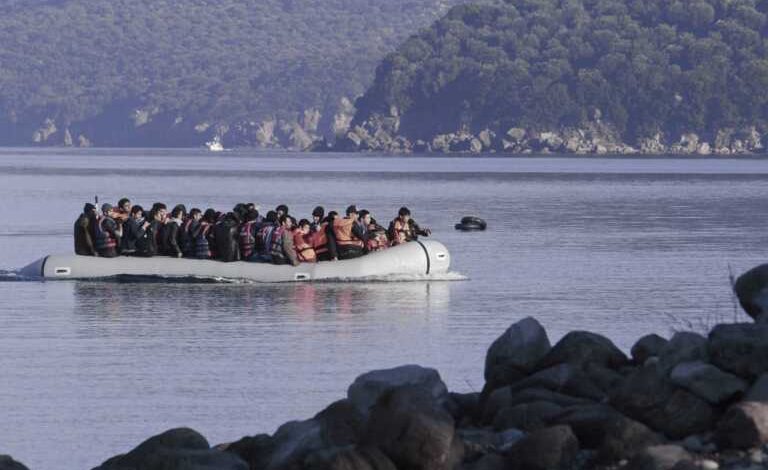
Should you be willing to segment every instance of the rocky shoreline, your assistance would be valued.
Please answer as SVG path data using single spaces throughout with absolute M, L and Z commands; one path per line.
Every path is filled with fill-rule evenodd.
M 110 458 L 94 470 L 398 470 L 503 470 L 603 469 L 654 470 L 718 469 L 749 470 L 768 468 L 768 265 L 762 265 L 740 276 L 734 287 L 743 308 L 756 321 L 715 325 L 706 336 L 693 332 L 677 332 L 668 340 L 652 333 L 637 340 L 628 357 L 606 337 L 586 331 L 573 331 L 552 345 L 544 328 L 531 316 L 513 324 L 489 346 L 485 362 L 485 386 L 480 393 L 450 393 L 436 370 L 415 365 L 369 372 L 358 377 L 348 388 L 347 397 L 332 404 L 309 420 L 285 423 L 273 435 L 261 434 L 212 447 L 202 435 L 189 428 L 172 429 L 149 439 L 127 453 Z M 7 456 L 0 456 L 0 470 L 23 470 L 27 468 Z

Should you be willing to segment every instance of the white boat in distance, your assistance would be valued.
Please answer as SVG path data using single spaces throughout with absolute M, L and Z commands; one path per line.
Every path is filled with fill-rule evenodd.
M 142 277 L 224 279 L 260 282 L 290 282 L 324 280 L 362 280 L 398 276 L 421 276 L 447 273 L 450 266 L 450 254 L 442 243 L 432 240 L 419 240 L 371 253 L 355 259 L 314 263 L 303 263 L 297 266 L 252 262 L 226 262 L 160 256 L 148 258 L 130 257 L 103 258 L 70 254 L 62 255 L 50 255 L 40 259 L 22 269 L 19 274 L 24 277 L 51 280 L 77 280 L 100 279 L 131 276 Z

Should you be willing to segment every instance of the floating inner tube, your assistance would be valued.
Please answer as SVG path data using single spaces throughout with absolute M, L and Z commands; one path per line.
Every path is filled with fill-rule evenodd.
M 472 216 L 466 216 L 461 219 L 461 222 L 455 225 L 455 229 L 465 231 L 480 231 L 485 230 L 487 226 L 486 222 L 482 219 L 478 217 Z

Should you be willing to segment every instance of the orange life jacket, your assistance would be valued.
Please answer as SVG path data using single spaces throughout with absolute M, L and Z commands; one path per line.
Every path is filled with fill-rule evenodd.
M 309 236 L 309 242 L 314 250 L 316 255 L 319 255 L 328 252 L 327 241 L 328 243 L 326 231 L 327 227 L 327 222 L 321 224 L 316 232 L 311 233 Z
M 297 256 L 300 262 L 316 262 L 316 255 L 315 251 L 312 246 L 307 240 L 304 235 L 301 231 L 297 229 L 293 235 L 293 241 Z
M 354 225 L 354 220 L 347 218 L 336 218 L 333 222 L 333 229 L 337 245 L 342 246 L 355 246 L 361 248 L 365 247 L 363 241 L 354 236 L 352 229 Z

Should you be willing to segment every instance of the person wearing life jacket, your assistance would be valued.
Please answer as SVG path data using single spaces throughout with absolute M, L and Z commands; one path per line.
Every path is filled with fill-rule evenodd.
M 330 261 L 335 255 L 335 242 L 332 237 L 332 221 L 336 215 L 335 211 L 331 211 L 328 216 L 323 219 L 319 224 L 316 229 L 312 229 L 312 223 L 310 223 L 310 233 L 305 237 L 313 249 L 315 253 L 317 261 Z
M 193 257 L 199 259 L 209 259 L 213 258 L 212 248 L 215 244 L 213 241 L 213 227 L 216 222 L 216 211 L 210 208 L 206 210 L 198 224 L 191 227 L 190 237 L 193 241 L 194 248 Z
M 277 226 L 277 215 L 275 211 L 268 211 L 257 232 L 255 243 L 254 250 L 257 255 L 256 260 L 263 262 L 271 262 L 271 253 L 270 249 L 272 245 L 272 237 Z
M 214 226 L 214 234 L 217 258 L 215 258 L 221 261 L 228 262 L 238 261 L 240 258 L 240 253 L 238 240 L 239 236 L 239 229 L 240 221 L 237 215 L 233 212 L 228 212 L 223 219 Z
M 147 229 L 150 224 L 144 219 L 143 208 L 139 205 L 131 207 L 129 219 L 123 225 L 123 235 L 121 241 L 121 255 L 128 256 L 132 256 L 136 255 L 138 245 L 140 240 L 145 239 Z
M 296 267 L 299 263 L 293 242 L 292 224 L 292 220 L 288 215 L 283 215 L 278 218 L 279 224 L 272 233 L 270 250 L 271 260 L 272 264 L 290 264 Z
M 137 240 L 136 245 L 136 249 L 135 256 L 152 257 L 158 255 L 161 242 L 162 228 L 165 222 L 167 209 L 165 205 L 161 203 L 155 203 L 147 218 L 148 224 L 145 229 L 145 236 Z
M 192 235 L 192 233 L 201 222 L 202 218 L 202 211 L 198 208 L 192 208 L 189 213 L 188 217 L 184 220 L 179 233 L 179 243 L 184 257 L 192 258 L 195 257 L 195 241 Z
M 288 215 L 289 211 L 289 210 L 288 206 L 284 204 L 279 204 L 275 209 L 278 219 L 283 215 Z
M 182 257 L 183 253 L 180 243 L 180 232 L 186 212 L 186 208 L 182 205 L 176 205 L 171 212 L 171 216 L 164 225 L 161 237 L 161 253 L 167 256 L 178 258 Z
M 312 212 L 312 220 L 310 224 L 310 231 L 313 233 L 317 232 L 320 228 L 325 214 L 325 209 L 321 206 L 316 206 Z
M 83 213 L 79 216 L 74 225 L 74 246 L 76 255 L 91 256 L 97 256 L 97 252 L 94 243 L 93 228 L 97 222 L 98 215 L 95 204 L 86 203 L 83 209 Z
M 123 232 L 121 224 L 115 221 L 113 217 L 115 213 L 113 206 L 108 203 L 102 204 L 102 215 L 98 220 L 96 226 L 96 230 L 95 247 L 99 256 L 111 258 L 118 256 L 120 240 Z
M 406 207 L 401 207 L 398 212 L 398 217 L 391 222 L 388 230 L 392 246 L 398 245 L 404 243 L 417 240 L 419 236 L 428 236 L 432 233 L 430 229 L 423 229 L 412 219 L 410 210 Z
M 296 254 L 299 261 L 313 263 L 317 261 L 317 255 L 309 239 L 310 235 L 310 222 L 306 219 L 301 219 L 293 233 L 293 243 Z
M 365 226 L 366 242 L 365 251 L 366 253 L 380 251 L 389 247 L 389 240 L 387 236 L 386 229 L 378 225 L 376 221 L 367 210 L 360 211 L 360 222 Z
M 115 213 L 114 220 L 122 222 L 120 223 L 125 223 L 130 217 L 132 207 L 132 203 L 129 199 L 124 197 L 119 200 L 115 209 Z
M 357 222 L 358 218 L 358 212 L 356 206 L 352 205 L 347 208 L 346 212 L 347 216 L 343 219 L 338 217 L 334 219 L 332 227 L 336 246 L 337 259 L 350 259 L 362 256 L 365 243 L 365 235 L 361 230 L 360 226 Z
M 256 239 L 258 235 L 257 228 L 258 211 L 254 210 L 248 210 L 245 214 L 244 222 L 241 225 L 239 229 L 239 246 L 241 259 L 245 261 L 253 261 L 258 255 L 256 251 Z

